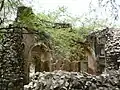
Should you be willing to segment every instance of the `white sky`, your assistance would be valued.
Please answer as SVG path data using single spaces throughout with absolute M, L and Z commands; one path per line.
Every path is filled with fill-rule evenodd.
M 72 13 L 72 15 L 80 15 L 85 12 L 87 12 L 89 8 L 88 9 L 89 5 L 89 4 L 91 0 L 34 0 L 31 2 L 28 3 L 32 3 L 33 6 L 32 6 L 34 10 L 36 10 L 38 12 L 45 11 L 43 10 L 47 11 L 51 10 L 49 11 L 57 9 L 57 7 L 59 7 L 63 6 L 67 7 L 67 11 L 70 13 Z M 29 2 L 25 0 L 26 4 L 27 3 Z
M 96 14 L 100 17 L 98 18 L 107 18 L 111 19 L 110 13 L 109 12 L 105 13 L 106 12 L 102 9 L 98 8 L 98 0 L 32 0 L 33 1 L 29 0 L 24 0 L 24 4 L 25 3 L 27 4 L 25 5 L 32 6 L 33 10 L 38 13 L 45 11 L 46 12 L 50 11 L 55 10 L 59 7 L 63 6 L 67 7 L 67 11 L 72 14 L 70 15 L 73 16 L 79 16 L 83 15 L 83 14 L 88 12 L 89 10 L 89 5 L 91 1 L 92 1 L 93 6 L 92 7 L 96 9 L 97 8 Z M 95 17 L 95 16 L 94 12 L 90 17 Z M 120 0 L 116 0 L 118 4 L 119 2 L 120 4 Z M 103 0 L 105 1 L 107 0 Z M 102 15 L 101 13 L 102 11 Z M 120 20 L 119 21 L 120 23 Z

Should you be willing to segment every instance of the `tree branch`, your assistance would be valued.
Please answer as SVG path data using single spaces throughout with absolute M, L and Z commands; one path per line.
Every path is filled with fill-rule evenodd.
M 2 0 L 1 3 L 0 11 L 2 11 L 2 9 L 4 5 L 4 0 Z

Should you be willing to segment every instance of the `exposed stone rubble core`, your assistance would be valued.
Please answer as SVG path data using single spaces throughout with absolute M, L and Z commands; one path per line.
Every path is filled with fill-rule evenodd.
M 105 45 L 105 49 L 107 57 L 109 57 L 111 58 L 107 60 L 107 62 L 109 65 L 113 65 L 115 69 L 117 68 L 118 70 L 118 65 L 119 67 L 118 62 L 118 61 L 120 58 L 119 54 L 120 56 L 120 29 L 112 29 L 112 28 L 108 30 L 106 36 L 107 36 L 107 40 Z
M 57 71 L 51 72 L 36 72 L 34 76 L 32 77 L 31 82 L 27 85 L 24 86 L 24 90 L 120 90 L 120 72 L 118 71 L 113 71 L 111 70 L 107 73 L 109 74 L 102 74 L 99 76 L 93 76 L 89 74 L 85 73 L 73 72 Z
M 23 66 L 22 68 L 23 64 L 23 59 L 22 55 L 23 51 L 22 53 L 23 50 L 21 42 L 22 42 L 22 36 L 21 31 L 22 33 L 21 29 L 16 28 L 14 29 L 10 29 L 6 31 L 8 32 L 4 34 L 4 37 L 2 41 L 2 45 L 0 59 L 0 90 L 21 90 L 23 87 Z

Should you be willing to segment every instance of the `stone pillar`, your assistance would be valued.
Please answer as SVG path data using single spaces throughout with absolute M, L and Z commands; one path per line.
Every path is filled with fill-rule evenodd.
M 10 29 L 6 31 L 8 32 L 4 34 L 4 37 L 2 43 L 2 48 L 1 52 L 2 52 L 0 59 L 0 65 L 1 63 L 0 70 L 0 90 L 22 90 L 23 88 L 23 74 L 24 76 L 23 71 L 23 61 L 22 52 L 23 54 L 22 50 L 23 50 L 21 42 L 22 42 L 22 33 L 21 35 L 22 30 L 17 28 L 13 28 L 15 29 Z

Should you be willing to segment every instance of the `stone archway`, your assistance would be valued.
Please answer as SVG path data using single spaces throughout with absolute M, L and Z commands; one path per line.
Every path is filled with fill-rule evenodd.
M 29 63 L 28 67 L 29 71 L 28 69 L 29 77 L 30 78 L 35 72 L 50 71 L 51 66 L 50 68 L 50 63 L 51 61 L 50 60 L 51 56 L 50 58 L 51 54 L 52 53 L 50 53 L 48 48 L 45 44 L 41 43 L 38 43 L 34 45 L 31 49 L 29 53 Z

